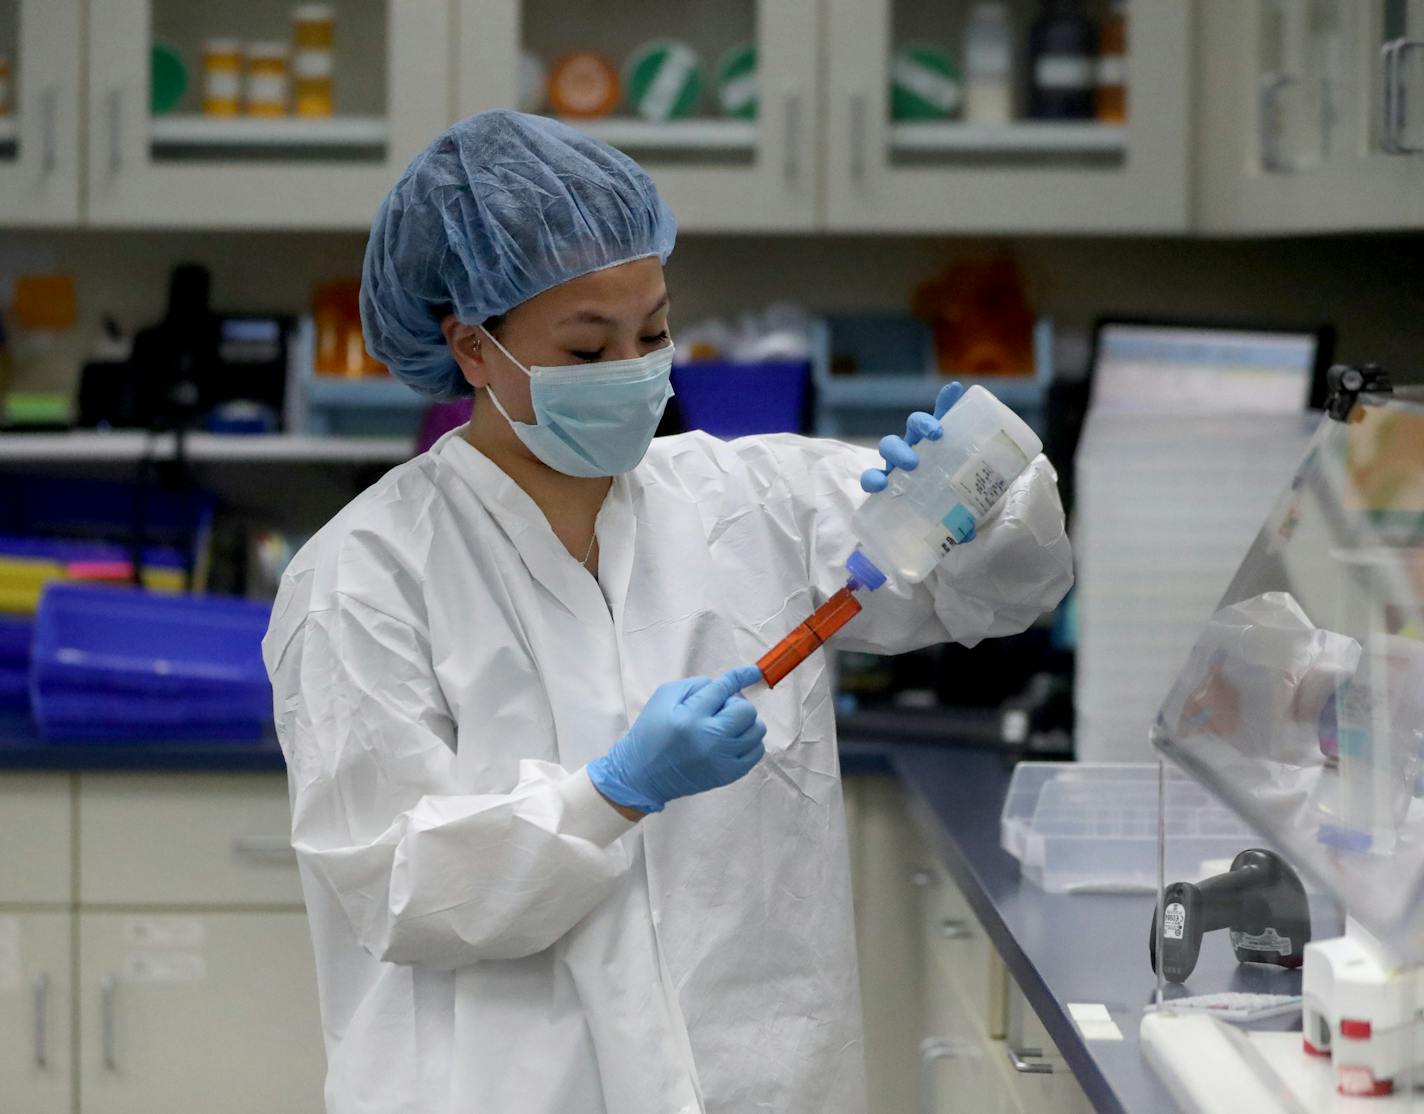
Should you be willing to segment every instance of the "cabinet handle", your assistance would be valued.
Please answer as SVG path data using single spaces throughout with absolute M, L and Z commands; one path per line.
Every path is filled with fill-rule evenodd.
M 50 978 L 47 973 L 40 973 L 35 977 L 33 989 L 34 993 L 34 1061 L 36 1068 L 42 1071 L 48 1071 L 47 1029 L 48 1001 Z
M 939 928 L 941 937 L 946 940 L 966 940 L 973 939 L 974 934 L 968 921 L 956 918 L 947 918 L 940 921 Z
M 101 1038 L 103 1065 L 106 1070 L 113 1073 L 118 1071 L 116 1044 L 116 1004 L 117 978 L 110 974 L 101 981 Z
M 866 99 L 863 91 L 857 90 L 850 94 L 848 103 L 850 140 L 850 172 L 853 180 L 859 182 L 864 179 L 866 168 L 865 146 L 866 138 Z
M 922 1041 L 919 1047 L 919 1053 L 921 1073 L 921 1114 L 936 1114 L 941 1109 L 940 1104 L 936 1101 L 935 1066 L 939 1061 L 957 1058 L 960 1053 L 955 1041 L 940 1037 L 931 1037 Z
M 55 85 L 49 85 L 41 92 L 40 103 L 42 134 L 41 172 L 44 178 L 53 177 L 58 165 L 57 136 L 57 111 L 59 91 Z
M 119 88 L 109 89 L 106 99 L 109 130 L 109 148 L 108 169 L 111 177 L 117 177 L 122 169 L 122 154 L 121 133 L 123 110 L 123 91 Z
M 1297 79 L 1291 75 L 1276 73 L 1263 77 L 1260 92 L 1259 142 L 1262 168 L 1275 173 L 1293 173 L 1297 168 L 1281 155 L 1279 147 L 1282 118 L 1280 100 L 1282 91 L 1295 84 Z
M 1381 49 L 1383 82 L 1384 134 L 1383 148 L 1387 153 L 1404 155 L 1424 153 L 1424 147 L 1410 146 L 1404 139 L 1407 91 L 1404 79 L 1404 62 L 1411 50 L 1424 49 L 1424 40 L 1398 39 L 1384 45 Z
M 296 863 L 296 854 L 287 836 L 240 836 L 233 839 L 233 849 L 236 854 L 255 862 L 269 865 Z
M 1043 1054 L 1042 1050 L 1029 1048 L 1015 1049 L 1013 1045 L 1006 1041 L 1005 1047 L 1010 1064 L 1014 1071 L 1021 1074 L 1053 1074 L 1054 1070 L 1053 1065 L 1040 1060 Z
M 800 139 L 802 102 L 801 94 L 793 90 L 788 90 L 784 98 L 785 132 L 783 137 L 784 149 L 784 176 L 788 182 L 794 182 L 800 177 L 801 145 Z

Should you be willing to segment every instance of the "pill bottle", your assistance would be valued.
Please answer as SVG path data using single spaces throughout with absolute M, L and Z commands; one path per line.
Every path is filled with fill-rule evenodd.
M 203 113 L 208 116 L 227 117 L 239 115 L 241 107 L 241 87 L 243 60 L 242 44 L 236 39 L 208 39 L 203 46 Z
M 617 71 L 603 55 L 590 51 L 579 51 L 564 56 L 555 64 L 549 79 L 549 104 L 557 114 L 576 118 L 592 118 L 607 115 L 617 107 L 621 93 Z
M 290 87 L 287 48 L 285 44 L 274 42 L 250 43 L 247 53 L 246 111 L 251 116 L 274 117 L 287 115 Z
M 964 101 L 963 118 L 967 124 L 982 126 L 1001 126 L 1009 123 L 1013 115 L 1013 48 L 1007 5 L 1000 0 L 975 3 L 966 22 L 963 35 Z
M 1116 124 L 1124 123 L 1126 119 L 1127 21 L 1127 0 L 1115 0 L 1111 14 L 1101 28 L 1095 99 L 1096 116 L 1099 121 Z
M 334 58 L 335 8 L 329 4 L 301 4 L 292 13 L 293 33 L 292 71 L 295 115 L 307 117 L 326 117 L 334 114 Z
M 883 573 L 902 583 L 916 583 L 926 578 L 951 547 L 971 537 L 993 511 L 1012 484 L 1042 450 L 1042 443 L 1022 419 L 983 387 L 972 386 L 941 420 L 944 436 L 916 444 L 919 463 L 913 471 L 893 470 L 885 490 L 868 498 L 854 514 L 852 525 L 860 553 Z
M 1041 120 L 1072 120 L 1093 119 L 1095 110 L 1097 28 L 1084 13 L 1082 0 L 1043 0 L 1040 14 L 1029 31 L 1029 116 Z

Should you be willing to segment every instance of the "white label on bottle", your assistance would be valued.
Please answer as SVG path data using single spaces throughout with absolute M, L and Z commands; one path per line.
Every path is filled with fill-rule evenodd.
M 1093 84 L 1093 63 L 1091 57 L 1076 55 L 1046 55 L 1039 58 L 1035 67 L 1035 85 L 1041 89 L 1059 91 L 1073 91 L 1090 89 Z
M 1167 939 L 1183 939 L 1186 919 L 1185 909 L 1182 903 L 1174 903 L 1168 904 L 1164 912 L 1163 923 L 1163 936 Z
M 208 70 L 205 76 L 205 93 L 208 98 L 219 100 L 234 100 L 238 98 L 240 91 L 240 76 L 237 70 Z
M 720 102 L 725 111 L 731 113 L 744 110 L 758 97 L 758 84 L 757 73 L 753 71 L 728 80 L 721 87 L 718 94 Z
M 970 45 L 964 67 L 967 77 L 1001 80 L 1009 77 L 1012 66 L 1011 51 L 993 46 Z
M 1125 56 L 1118 54 L 1102 56 L 1098 61 L 1097 68 L 1097 82 L 1099 86 L 1121 86 L 1126 84 L 1127 69 Z
M 247 93 L 249 104 L 266 106 L 286 104 L 288 92 L 288 81 L 286 75 L 249 75 Z
M 128 982 L 186 982 L 203 980 L 207 973 L 203 955 L 185 952 L 156 951 L 127 953 L 123 969 L 123 979 Z
M 1002 429 L 985 442 L 980 451 L 951 477 L 951 485 L 974 514 L 976 519 L 981 520 L 989 514 L 1013 481 L 1029 464 L 1028 458 L 1014 441 Z
M 155 917 L 130 917 L 123 924 L 123 939 L 129 946 L 143 948 L 195 948 L 203 945 L 205 935 L 202 920 L 190 917 Z
M 325 49 L 306 49 L 294 51 L 291 69 L 296 77 L 306 79 L 323 79 L 331 77 L 333 72 L 333 51 Z
M 960 106 L 961 90 L 959 84 L 946 75 L 917 64 L 911 59 L 901 58 L 896 60 L 892 75 L 894 83 L 944 113 L 952 113 Z
M 22 972 L 22 962 L 19 919 L 15 916 L 0 916 L 0 990 L 13 990 L 19 988 Z

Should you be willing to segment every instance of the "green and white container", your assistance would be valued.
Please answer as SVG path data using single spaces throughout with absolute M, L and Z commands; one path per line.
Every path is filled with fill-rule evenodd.
M 945 119 L 958 114 L 962 102 L 963 88 L 959 69 L 948 52 L 936 46 L 924 44 L 908 44 L 897 50 L 892 60 L 890 97 L 891 119 L 903 121 Z
M 721 58 L 716 69 L 715 82 L 717 102 L 723 114 L 730 117 L 745 119 L 754 119 L 758 116 L 759 96 L 756 46 L 748 42 L 728 50 Z
M 629 58 L 624 69 L 624 82 L 629 103 L 643 119 L 660 122 L 686 117 L 696 109 L 702 96 L 704 77 L 699 57 L 689 44 L 676 40 L 657 40 L 641 46 Z

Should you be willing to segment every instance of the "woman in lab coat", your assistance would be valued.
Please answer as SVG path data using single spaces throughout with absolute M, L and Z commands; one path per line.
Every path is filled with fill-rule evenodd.
M 820 654 L 770 692 L 746 666 L 844 582 L 860 474 L 879 460 L 844 444 L 777 434 L 725 443 L 700 433 L 651 440 L 665 401 L 671 340 L 662 265 L 673 247 L 674 221 L 646 176 L 628 157 L 552 120 L 494 111 L 458 123 L 414 161 L 379 209 L 368 246 L 361 299 L 368 346 L 399 377 L 435 399 L 476 395 L 472 421 L 359 496 L 302 549 L 285 576 L 264 648 L 290 781 L 293 830 L 314 941 L 328 1060 L 326 1103 L 331 1114 L 744 1114 L 861 1114 L 866 1108 L 848 862 L 830 683 Z M 838 640 L 843 647 L 884 653 L 1018 632 L 1063 595 L 1072 575 L 1054 473 L 1039 457 L 972 543 L 953 548 L 924 584 L 880 588 Z

